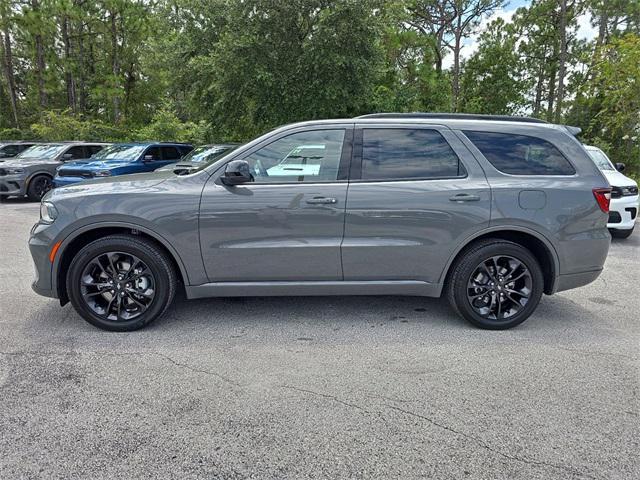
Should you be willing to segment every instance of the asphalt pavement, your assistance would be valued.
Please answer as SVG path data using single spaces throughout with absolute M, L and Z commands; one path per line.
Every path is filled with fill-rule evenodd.
M 103 332 L 84 322 L 71 308 L 31 292 L 33 269 L 27 246 L 29 230 L 38 217 L 38 205 L 11 199 L 0 205 L 0 441 L 0 479 L 28 478 L 101 479 L 163 478 L 198 479 L 272 478 L 629 479 L 640 478 L 640 231 L 626 240 L 614 240 L 602 277 L 587 287 L 543 298 L 537 312 L 521 326 L 504 332 L 476 330 L 454 315 L 443 300 L 408 297 L 247 298 L 176 301 L 164 317 L 143 331 L 120 334 Z

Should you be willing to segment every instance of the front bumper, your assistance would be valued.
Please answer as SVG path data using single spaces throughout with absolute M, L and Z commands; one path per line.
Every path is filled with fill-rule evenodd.
M 53 184 L 54 188 L 62 187 L 75 184 L 89 179 L 90 178 L 78 177 L 67 176 L 61 177 L 56 175 L 53 180 Z
M 32 289 L 40 295 L 52 298 L 58 298 L 58 294 L 54 286 L 53 277 L 53 269 L 49 257 L 53 242 L 51 234 L 48 230 L 49 225 L 37 223 L 32 228 L 28 244 L 35 269 L 35 278 L 32 284 Z
M 27 175 L 21 174 L 16 174 L 14 175 L 8 175 L 0 176 L 0 195 L 7 196 L 22 196 L 26 194 Z
M 638 212 L 639 202 L 639 195 L 630 196 L 611 199 L 610 203 L 609 218 L 607 227 L 613 229 L 628 230 L 634 227 Z

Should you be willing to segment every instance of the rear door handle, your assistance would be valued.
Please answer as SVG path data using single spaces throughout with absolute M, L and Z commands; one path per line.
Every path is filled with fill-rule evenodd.
M 336 198 L 324 197 L 316 197 L 306 200 L 307 205 L 308 204 L 313 204 L 311 205 L 320 204 L 334 204 L 338 203 Z
M 450 196 L 450 201 L 465 202 L 475 201 L 479 201 L 481 196 L 472 194 L 467 194 L 461 193 L 463 194 L 458 194 L 451 197 Z

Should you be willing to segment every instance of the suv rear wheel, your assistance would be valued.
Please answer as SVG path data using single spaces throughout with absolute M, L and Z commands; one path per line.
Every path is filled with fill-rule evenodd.
M 139 329 L 149 324 L 163 314 L 170 304 L 176 291 L 177 279 L 173 266 L 166 253 L 149 240 L 132 236 L 120 235 L 112 235 L 95 241 L 82 248 L 71 262 L 67 277 L 67 291 L 71 302 L 77 312 L 87 321 L 93 325 L 106 330 L 115 331 L 131 331 Z
M 469 322 L 481 328 L 498 330 L 511 328 L 523 322 L 533 313 L 539 302 L 544 289 L 544 279 L 539 263 L 529 250 L 516 243 L 497 239 L 487 239 L 479 242 L 473 246 L 455 262 L 447 287 L 447 296 L 454 309 Z

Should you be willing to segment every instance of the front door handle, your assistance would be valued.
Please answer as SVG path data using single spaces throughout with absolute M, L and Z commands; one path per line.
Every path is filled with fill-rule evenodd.
M 336 198 L 324 197 L 316 197 L 306 200 L 307 205 L 308 204 L 313 204 L 311 205 L 322 204 L 334 204 L 338 203 Z
M 463 202 L 478 201 L 480 200 L 480 196 L 478 195 L 461 193 L 450 197 L 450 201 Z

